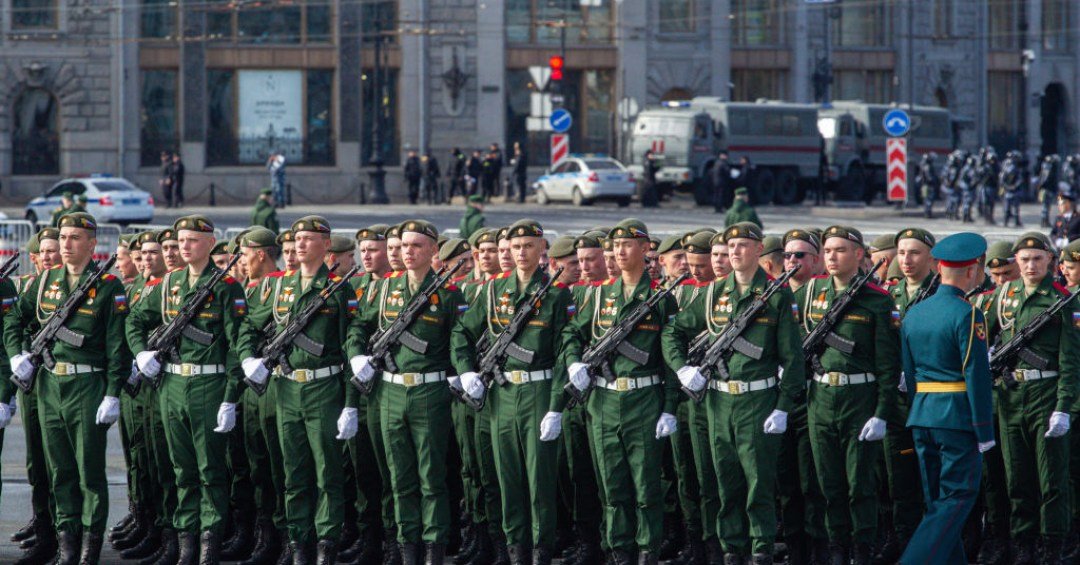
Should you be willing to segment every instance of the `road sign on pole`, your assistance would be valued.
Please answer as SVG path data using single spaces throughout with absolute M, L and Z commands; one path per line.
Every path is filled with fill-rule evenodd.
M 551 168 L 554 169 L 567 159 L 569 152 L 569 135 L 564 133 L 551 134 L 550 141 Z
M 909 132 L 911 125 L 911 120 L 909 115 L 903 109 L 895 108 L 887 112 L 883 118 L 883 128 L 888 135 L 895 137 L 901 137 L 905 135 Z
M 564 133 L 569 130 L 572 125 L 572 115 L 567 109 L 560 108 L 553 111 L 549 119 L 552 130 L 557 133 Z
M 907 142 L 906 138 L 886 138 L 887 167 L 887 201 L 892 202 L 906 202 L 908 193 Z

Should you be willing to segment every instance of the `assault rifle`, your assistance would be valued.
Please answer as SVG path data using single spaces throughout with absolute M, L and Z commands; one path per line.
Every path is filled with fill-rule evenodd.
M 940 273 L 935 273 L 933 277 L 929 280 L 927 284 L 920 288 L 915 295 L 912 300 L 907 306 L 908 310 L 920 302 L 933 294 L 938 288 L 940 284 Z
M 801 265 L 796 264 L 793 268 L 787 271 L 768 285 L 764 291 L 745 309 L 726 326 L 708 348 L 702 356 L 699 370 L 707 382 L 715 373 L 721 381 L 727 381 L 731 379 L 726 362 L 732 351 L 736 351 L 756 360 L 760 359 L 764 353 L 763 348 L 748 341 L 742 335 L 766 307 L 771 296 L 781 289 L 796 272 L 800 269 Z M 681 387 L 682 391 L 688 395 L 695 403 L 700 403 L 705 397 L 705 389 L 693 391 L 686 387 Z M 712 314 L 706 311 L 706 315 Z
M 148 337 L 146 350 L 155 352 L 154 358 L 160 363 L 163 358 L 175 360 L 179 358 L 179 345 L 181 337 L 186 337 L 200 345 L 207 346 L 213 343 L 214 335 L 195 327 L 191 323 L 202 311 L 207 300 L 211 297 L 214 287 L 227 276 L 229 272 L 242 256 L 236 253 L 225 267 L 212 274 L 203 285 L 187 298 L 175 317 L 167 323 L 157 327 Z M 150 377 L 140 370 L 135 378 L 137 382 L 133 385 L 137 391 L 140 381 L 145 380 L 156 390 L 160 385 L 160 376 Z
M 114 253 L 108 260 L 101 264 L 74 289 L 65 300 L 49 317 L 33 337 L 28 353 L 35 366 L 43 365 L 51 370 L 57 365 L 51 351 L 53 344 L 58 340 L 74 348 L 81 348 L 85 342 L 86 336 L 69 329 L 65 324 L 84 302 L 90 292 L 101 278 L 105 276 L 118 259 Z M 28 380 L 24 381 L 12 375 L 10 379 L 22 392 L 29 392 L 33 389 L 35 370 Z
M 812 370 L 817 374 L 825 373 L 820 357 L 825 346 L 832 347 L 846 354 L 850 354 L 854 351 L 855 343 L 836 334 L 833 329 L 840 321 L 844 313 L 853 302 L 860 291 L 870 281 L 874 274 L 884 263 L 886 259 L 881 259 L 873 267 L 863 274 L 854 278 L 847 289 L 834 301 L 821 320 L 807 336 L 803 342 L 804 357 L 810 360 Z
M 590 381 L 588 388 L 584 391 L 580 391 L 570 382 L 563 389 L 570 397 L 565 408 L 570 409 L 585 401 L 597 378 L 601 377 L 607 380 L 615 380 L 615 375 L 611 367 L 610 358 L 617 352 L 640 366 L 648 362 L 650 353 L 633 346 L 626 340 L 638 323 L 648 315 L 658 303 L 666 298 L 680 284 L 689 277 L 689 273 L 684 273 L 667 286 L 656 292 L 645 301 L 638 304 L 625 318 L 614 325 L 599 339 L 586 348 L 581 358 L 581 362 L 588 366 Z
M 18 260 L 20 255 L 16 253 L 1 266 L 0 267 L 0 278 L 8 277 L 18 268 L 19 264 Z
M 1006 342 L 1000 343 L 994 348 L 994 352 L 990 359 L 990 369 L 991 375 L 1000 378 L 1007 388 L 1013 389 L 1018 385 L 1013 372 L 1018 361 L 1023 361 L 1041 371 L 1048 370 L 1052 361 L 1037 354 L 1028 347 L 1032 339 L 1066 306 L 1072 302 L 1080 293 L 1079 289 L 1072 293 L 1061 297 L 1052 305 L 1042 312 L 1029 323 L 1014 333 L 1013 337 Z M 1076 331 L 1071 328 L 1067 328 L 1061 331 Z
M 462 266 L 466 259 L 461 259 L 451 268 L 443 267 L 437 272 L 434 280 L 414 296 L 405 308 L 389 326 L 376 332 L 371 341 L 371 355 L 375 370 L 397 373 L 398 368 L 391 352 L 391 347 L 398 343 L 421 355 L 425 353 L 429 344 L 409 332 L 408 329 L 425 310 L 432 295 L 445 285 Z M 354 375 L 350 381 L 364 395 L 370 394 L 374 386 L 374 377 L 365 383 Z
M 304 332 L 311 320 L 325 305 L 329 299 L 359 271 L 360 266 L 355 266 L 338 280 L 332 282 L 325 287 L 302 309 L 291 316 L 284 328 L 270 339 L 260 352 L 264 365 L 269 372 L 280 366 L 285 374 L 293 373 L 293 369 L 288 362 L 288 356 L 294 346 L 315 357 L 322 357 L 326 345 L 312 340 Z M 259 384 L 246 377 L 243 381 L 261 397 L 266 391 L 266 382 Z M 329 270 L 333 272 L 338 266 L 336 262 Z

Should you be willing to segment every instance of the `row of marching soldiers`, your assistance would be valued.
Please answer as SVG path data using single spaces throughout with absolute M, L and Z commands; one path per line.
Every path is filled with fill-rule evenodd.
M 33 540 L 24 562 L 97 563 L 106 531 L 105 432 L 119 418 L 128 466 L 131 513 L 108 533 L 123 557 L 147 563 L 444 563 L 451 554 L 455 563 L 652 563 L 675 552 L 680 563 L 771 563 L 781 547 L 789 562 L 896 562 L 924 512 L 919 473 L 898 382 L 900 363 L 898 329 L 905 311 L 931 289 L 934 236 L 915 227 L 867 245 L 854 227 L 797 230 L 769 239 L 752 223 L 651 239 L 646 224 L 632 219 L 547 243 L 542 225 L 531 220 L 446 241 L 423 219 L 364 228 L 353 238 L 336 237 L 323 217 L 306 216 L 281 235 L 257 227 L 218 247 L 210 218 L 184 216 L 170 229 L 136 235 L 118 250 L 120 278 L 101 274 L 64 322 L 68 332 L 37 352 L 35 336 L 96 271 L 94 218 L 74 213 L 36 237 L 36 276 L 1 282 L 6 364 L 19 387 L 35 516 L 23 537 Z M 1017 365 L 1018 387 L 998 389 L 996 449 L 987 450 L 983 509 L 973 513 L 972 543 L 992 561 L 1048 559 L 1076 551 L 1071 520 L 1069 415 L 1074 410 L 1078 315 L 1070 308 L 1029 347 L 1052 366 Z M 1064 290 L 1053 282 L 1054 245 L 1042 234 L 1030 233 L 987 254 L 988 292 L 973 299 L 987 311 L 988 333 L 1006 340 Z M 686 358 L 694 338 L 719 335 L 750 302 L 798 265 L 725 362 L 723 379 Z M 899 282 L 884 288 L 867 285 L 830 332 L 852 348 L 814 350 L 811 372 L 801 345 L 850 283 L 874 266 L 881 255 L 895 255 Z M 214 283 L 181 337 L 166 350 L 151 350 L 149 336 L 179 318 L 206 281 Z M 1070 287 L 1080 283 L 1080 249 L 1070 245 L 1059 256 Z M 3 391 L 0 423 L 6 425 L 15 411 L 11 388 Z M 309 316 L 283 351 L 270 348 L 303 316 Z M 353 276 L 357 247 L 364 274 Z
M 927 153 L 922 156 L 916 168 L 915 180 L 926 218 L 932 217 L 934 204 L 939 200 L 943 201 L 945 218 L 974 223 L 976 214 L 988 224 L 996 224 L 995 207 L 1000 200 L 1004 206 L 1003 225 L 1007 227 L 1011 219 L 1016 227 L 1023 227 L 1020 215 L 1020 204 L 1034 196 L 1041 207 L 1040 223 L 1043 228 L 1051 227 L 1051 210 L 1057 198 L 1066 198 L 1072 202 L 1080 192 L 1080 154 L 1061 156 L 1057 154 L 1044 155 L 1032 169 L 1022 151 L 1010 150 L 1001 159 L 991 145 L 971 152 L 959 148 L 945 156 L 944 163 L 939 165 L 936 153 Z

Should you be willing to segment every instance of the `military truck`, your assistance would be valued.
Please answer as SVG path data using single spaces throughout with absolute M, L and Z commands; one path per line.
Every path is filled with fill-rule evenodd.
M 824 140 L 824 152 L 827 163 L 825 182 L 827 189 L 834 191 L 838 199 L 871 201 L 886 189 L 886 163 L 885 146 L 887 135 L 883 128 L 883 116 L 897 105 L 870 104 L 859 101 L 834 101 L 831 108 L 821 108 L 818 112 L 818 129 Z M 912 124 L 908 139 L 909 179 L 923 154 L 933 151 L 941 159 L 955 148 L 955 138 L 952 119 L 947 109 L 917 105 L 913 109 L 903 106 L 911 117 Z
M 639 113 L 632 127 L 629 142 L 628 167 L 641 179 L 644 152 L 650 148 L 661 160 L 662 167 L 657 177 L 662 194 L 673 190 L 692 191 L 698 205 L 711 204 L 712 194 L 709 172 L 720 151 L 727 151 L 731 162 L 736 163 L 742 157 L 747 157 L 754 168 L 748 181 L 752 202 L 759 203 L 793 204 L 802 201 L 808 188 L 819 181 L 822 140 L 817 127 L 817 108 L 812 105 L 763 100 L 755 102 L 727 102 L 715 97 L 696 97 L 690 100 L 666 102 L 661 107 L 649 108 Z

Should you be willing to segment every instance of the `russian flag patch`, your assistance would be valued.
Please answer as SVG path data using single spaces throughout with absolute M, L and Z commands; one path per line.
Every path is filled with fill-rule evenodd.
M 246 311 L 246 300 L 243 298 L 238 298 L 234 300 L 234 310 L 237 315 L 245 315 Z
M 572 317 L 576 314 L 576 306 L 574 303 L 570 303 L 567 307 L 567 314 Z
M 9 311 L 18 299 L 15 297 L 11 297 L 9 298 L 4 298 L 0 303 L 0 311 L 5 313 Z
M 469 308 L 469 304 L 459 304 L 457 307 L 458 313 L 461 314 L 465 313 Z
M 346 304 L 348 315 L 355 315 L 358 310 L 358 300 L 354 299 L 349 299 Z
M 127 296 L 124 294 L 115 294 L 114 297 L 114 312 L 118 312 L 118 313 L 127 311 Z M 8 307 L 5 300 L 4 309 L 6 311 Z

